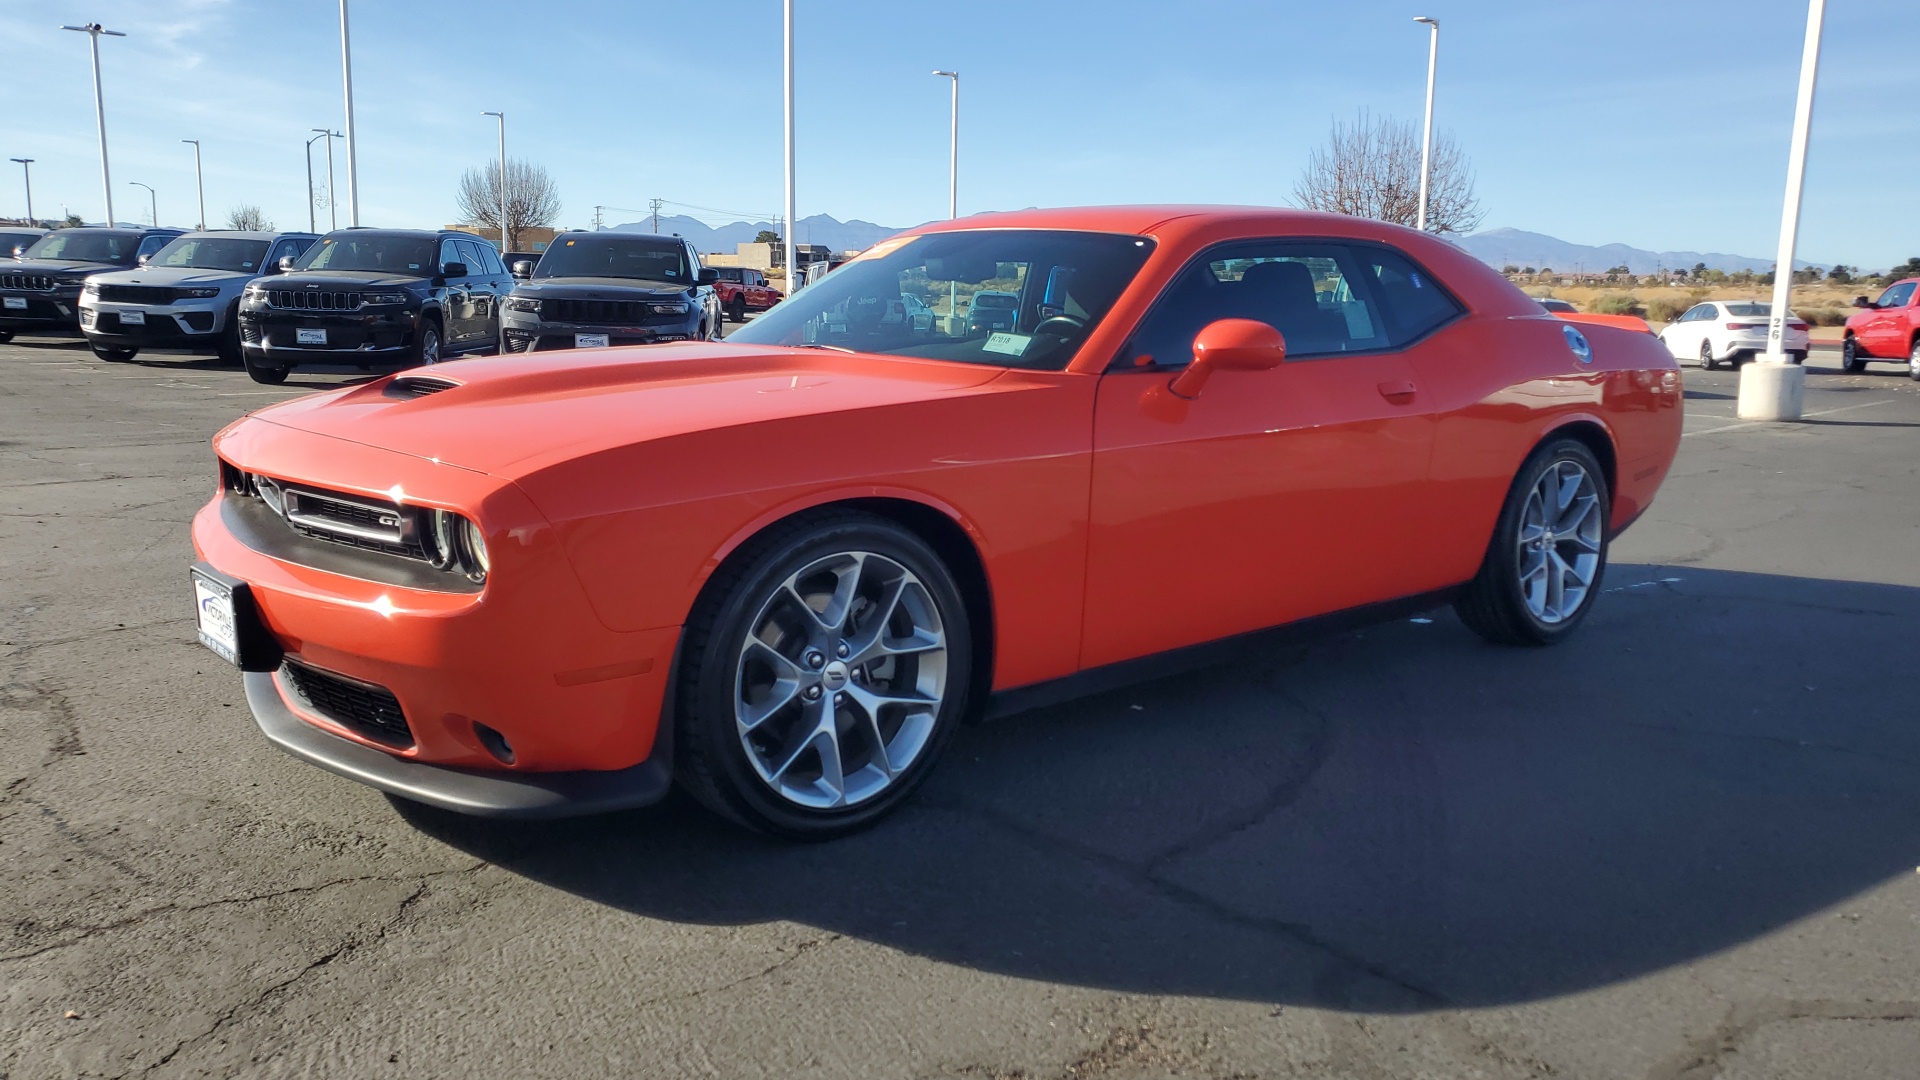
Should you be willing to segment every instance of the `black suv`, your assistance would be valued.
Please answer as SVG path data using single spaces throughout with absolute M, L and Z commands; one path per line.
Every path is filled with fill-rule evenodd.
M 713 286 L 715 271 L 703 268 L 690 243 L 679 237 L 611 232 L 579 232 L 556 237 L 533 270 L 531 278 L 513 288 L 503 318 L 503 344 L 506 352 L 600 347 L 720 338 L 721 308 Z
M 286 267 L 286 272 L 248 285 L 239 310 L 243 362 L 254 381 L 277 385 L 300 365 L 350 365 L 366 370 L 431 364 L 454 355 L 497 352 L 499 346 L 500 304 L 512 287 L 512 279 L 491 244 L 468 233 L 354 228 L 329 232 Z
M 133 267 L 144 257 L 153 254 L 183 232 L 178 229 L 132 229 L 79 227 L 55 231 L 39 238 L 14 261 L 0 262 L 0 344 L 11 340 L 16 332 L 73 334 L 79 331 L 79 298 L 87 278 L 93 274 Z

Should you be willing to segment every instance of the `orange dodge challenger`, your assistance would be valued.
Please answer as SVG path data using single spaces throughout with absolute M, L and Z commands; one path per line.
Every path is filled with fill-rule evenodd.
M 770 834 L 823 838 L 866 825 L 907 799 L 967 715 L 1016 709 L 1214 653 L 1210 649 L 1453 603 L 1466 625 L 1495 642 L 1545 645 L 1569 635 L 1596 601 L 1610 540 L 1646 509 L 1673 461 L 1682 424 L 1681 385 L 1672 356 L 1647 333 L 1561 321 L 1461 250 L 1411 230 L 1357 219 L 1270 209 L 1168 206 L 1023 211 L 938 223 L 887 240 L 722 341 L 459 360 L 278 404 L 241 419 L 215 437 L 220 487 L 193 522 L 201 640 L 241 669 L 253 715 L 267 738 L 297 757 L 397 796 L 477 815 L 552 816 L 647 804 L 677 781 L 718 813 Z M 973 302 L 1014 308 L 983 328 Z

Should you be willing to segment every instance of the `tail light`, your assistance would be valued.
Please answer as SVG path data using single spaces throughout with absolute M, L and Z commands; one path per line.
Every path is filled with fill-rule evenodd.
M 1805 322 L 1798 320 L 1791 320 L 1788 324 L 1789 328 L 1798 331 L 1808 330 L 1810 325 Z

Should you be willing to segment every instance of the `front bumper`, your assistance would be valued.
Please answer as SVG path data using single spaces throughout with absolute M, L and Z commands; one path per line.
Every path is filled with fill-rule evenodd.
M 222 435 L 216 446 L 227 460 L 277 479 L 340 488 L 308 473 L 320 461 L 328 474 L 444 496 L 444 505 L 487 521 L 493 572 L 483 589 L 447 590 L 381 568 L 410 561 L 329 543 L 330 557 L 317 557 L 308 543 L 276 543 L 233 511 L 238 496 L 220 493 L 196 514 L 191 531 L 196 556 L 224 576 L 245 583 L 259 625 L 290 664 L 389 694 L 405 728 L 397 740 L 321 697 L 288 686 L 289 668 L 247 674 L 249 702 L 263 731 L 281 747 L 324 768 L 408 798 L 470 813 L 548 817 L 637 805 L 659 797 L 670 765 L 661 722 L 679 629 L 613 632 L 598 619 L 553 530 L 516 487 L 478 473 L 250 420 Z M 489 741 L 491 731 L 512 749 L 504 758 Z
M 0 307 L 0 330 L 16 332 L 70 333 L 79 329 L 79 305 L 80 289 L 76 287 L 70 290 L 40 291 L 0 291 L 0 303 L 5 298 L 24 299 L 26 308 Z
M 218 299 L 167 305 L 153 305 L 97 301 L 80 303 L 80 329 L 90 341 L 117 346 L 150 347 L 212 348 L 223 332 L 226 312 Z M 140 311 L 144 316 L 144 324 L 129 325 L 121 318 L 125 311 Z
M 576 349 L 576 334 L 606 335 L 609 347 L 695 340 L 698 336 L 701 314 L 697 309 L 683 319 L 676 317 L 674 322 L 637 326 L 549 321 L 524 313 L 502 312 L 502 337 L 506 353 Z
M 1765 332 L 1750 335 L 1734 335 L 1717 345 L 1716 358 L 1723 361 L 1744 354 L 1760 354 L 1767 350 L 1768 338 Z M 1783 338 L 1784 352 L 1805 355 L 1809 349 L 1810 333 L 1805 331 L 1788 331 Z
M 420 310 L 398 306 L 333 313 L 285 311 L 248 304 L 240 312 L 242 347 L 274 367 L 292 367 L 304 364 L 338 364 L 371 367 L 409 364 L 420 319 Z M 325 345 L 302 344 L 298 340 L 299 330 L 325 330 L 328 339 Z

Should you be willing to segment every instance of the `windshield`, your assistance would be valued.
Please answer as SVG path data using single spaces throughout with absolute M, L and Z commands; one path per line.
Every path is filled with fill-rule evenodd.
M 685 286 L 692 284 L 693 278 L 684 245 L 674 241 L 597 235 L 564 238 L 551 245 L 534 273 L 536 279 L 560 277 L 604 277 L 643 279 Z
M 138 241 L 137 236 L 121 233 L 91 232 L 76 230 L 61 230 L 46 235 L 25 252 L 24 257 L 31 259 L 52 259 L 127 264 L 132 264 Z
M 909 237 L 885 243 L 800 291 L 727 338 L 745 344 L 816 345 L 875 353 L 1051 370 L 1062 369 L 1140 269 L 1153 247 L 1152 241 L 1141 237 L 1083 232 L 984 229 Z
M 149 260 L 148 266 L 212 269 L 238 272 L 258 270 L 269 246 L 269 241 L 253 239 L 198 237 L 186 236 L 171 241 Z
M 326 236 L 308 248 L 294 267 L 299 270 L 374 271 L 401 274 L 435 274 L 438 268 L 434 263 L 435 239 L 406 236 L 346 233 Z

